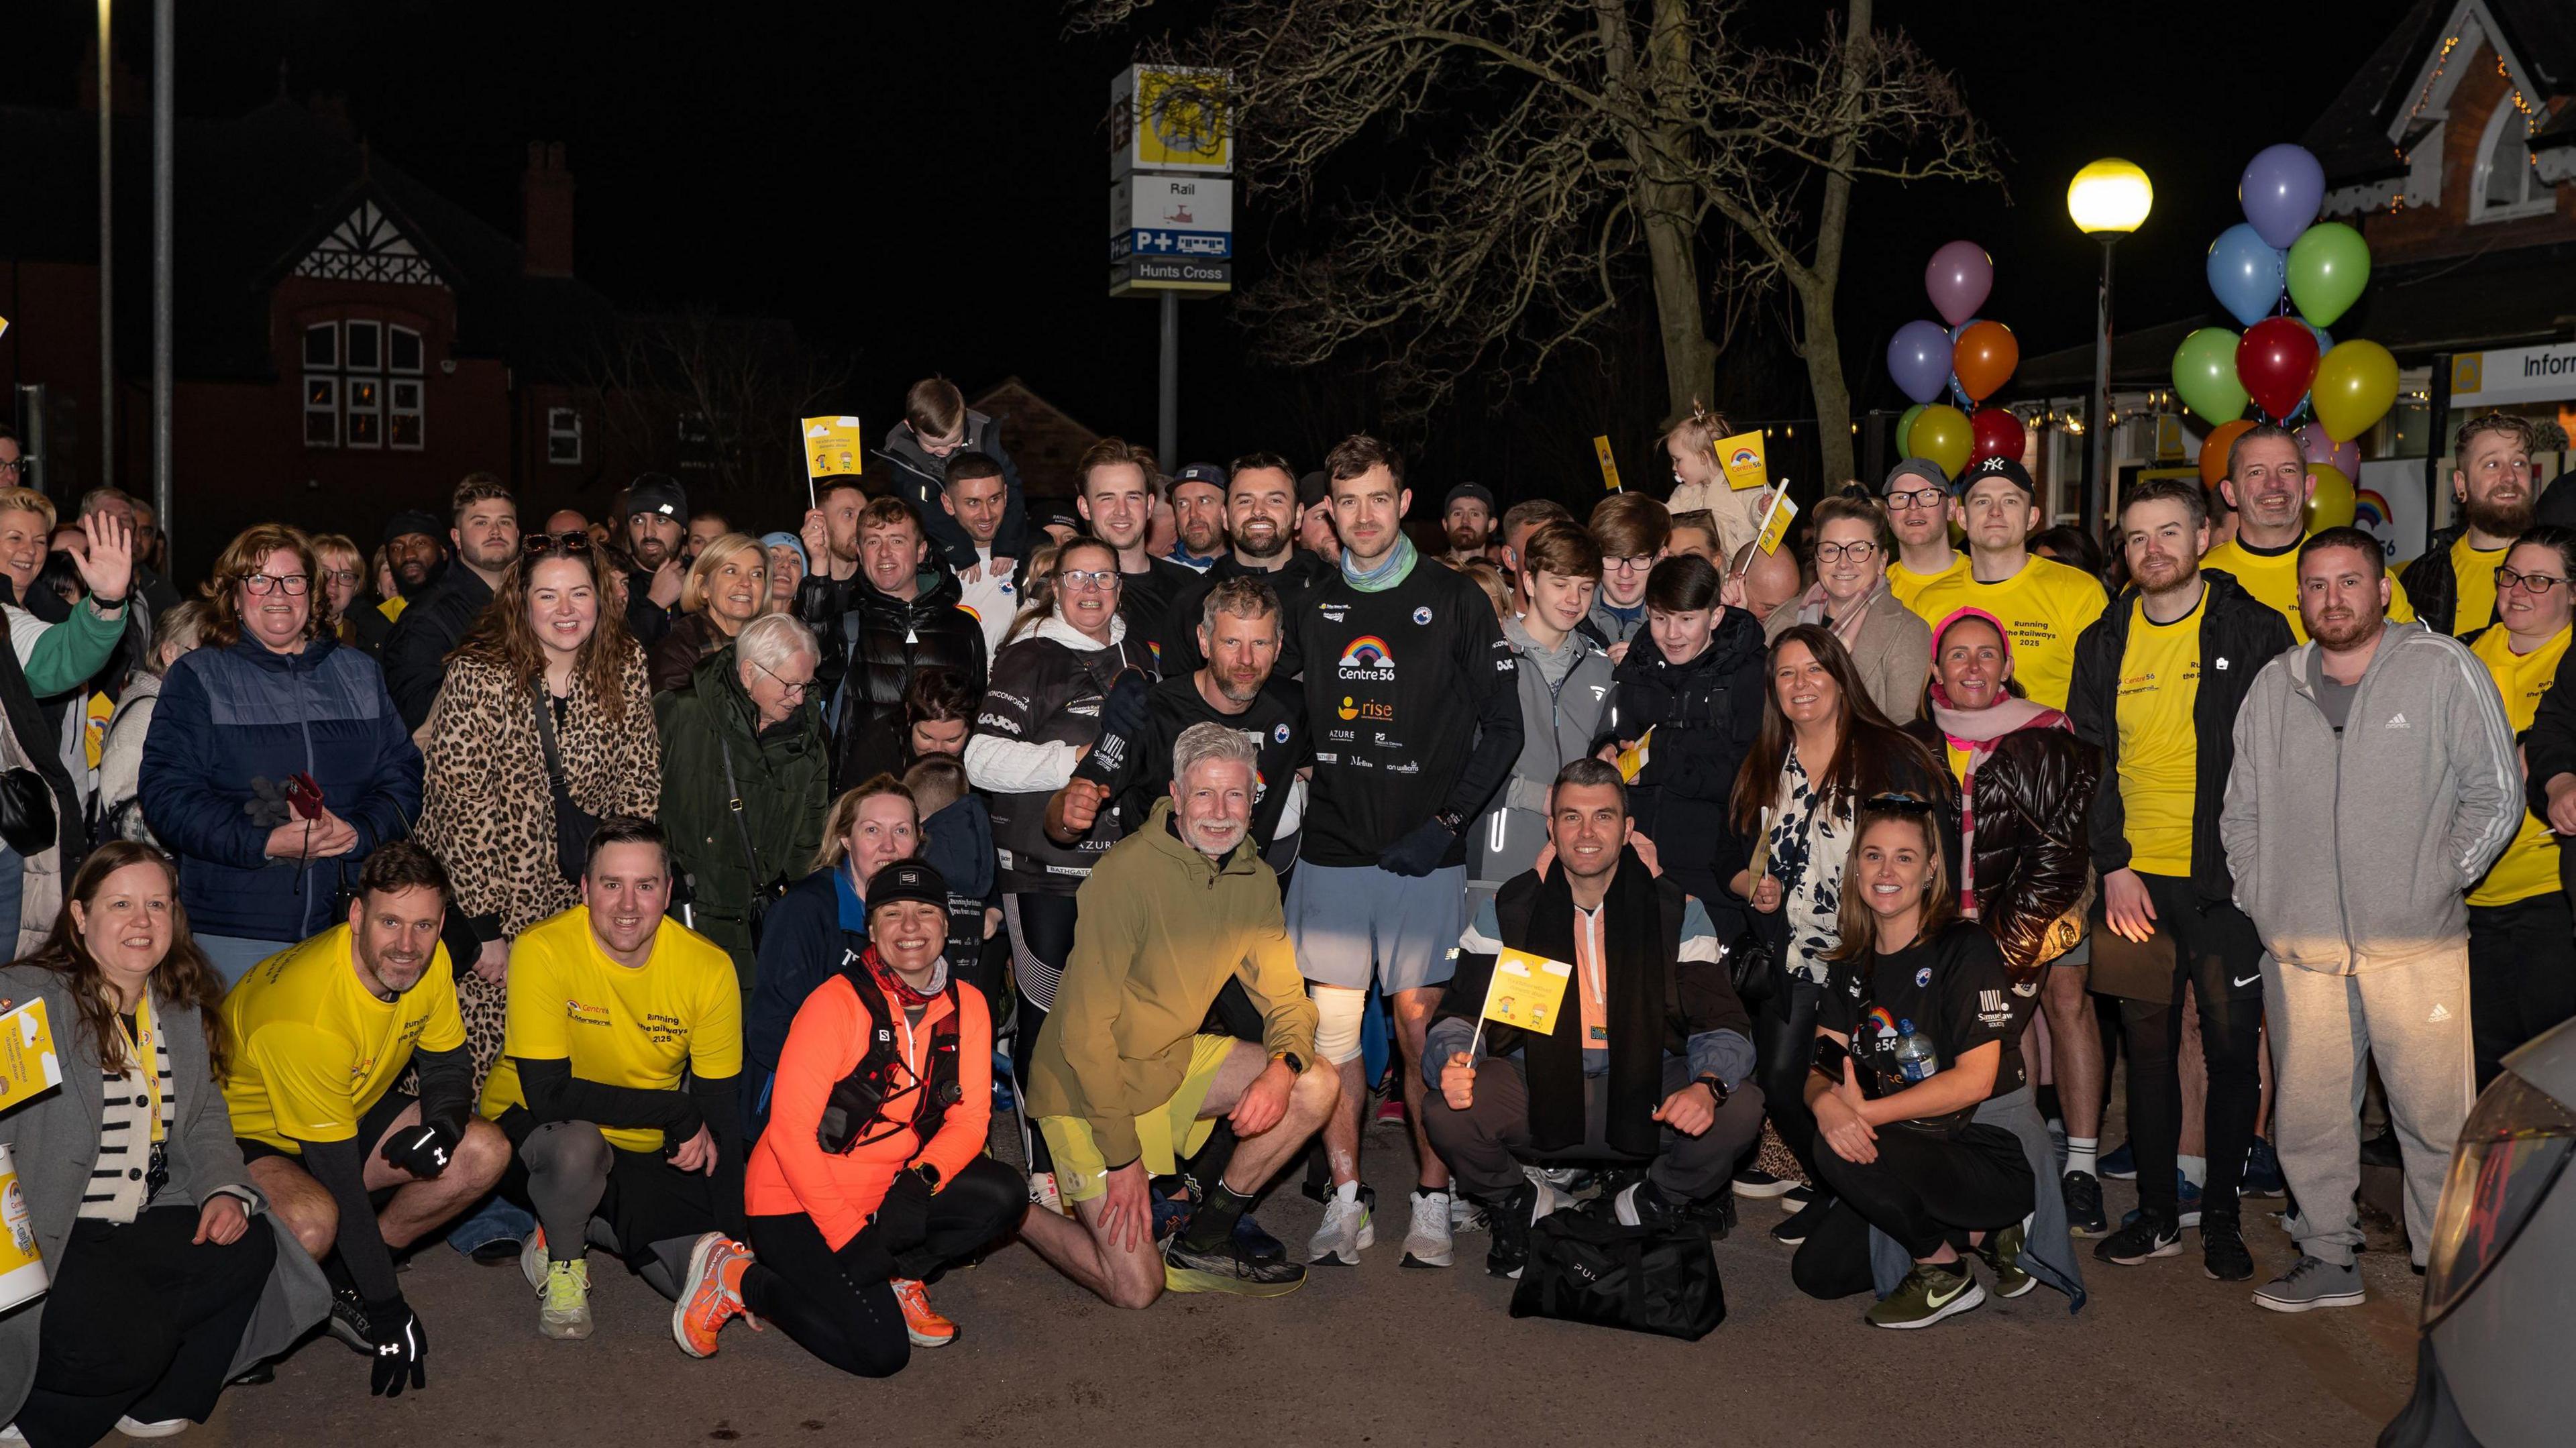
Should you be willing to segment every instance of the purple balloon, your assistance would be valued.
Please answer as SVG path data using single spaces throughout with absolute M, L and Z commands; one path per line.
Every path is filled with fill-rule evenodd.
M 2322 424 L 2310 423 L 2298 428 L 2297 435 L 2305 461 L 2331 465 L 2359 486 L 2360 453 L 2357 441 L 2336 442 L 2327 433 Z
M 2318 217 L 2325 191 L 2325 178 L 2320 164 L 2306 148 L 2285 142 L 2268 147 L 2254 155 L 2240 178 L 2240 203 L 2248 222 L 2268 246 L 2285 251 Z
M 1918 404 L 1930 404 L 1940 396 L 1952 371 L 1952 349 L 1948 332 L 1937 323 L 1919 319 L 1900 327 L 1888 345 L 1888 371 L 1903 393 Z
M 1993 264 L 1985 250 L 1972 241 L 1960 240 L 1942 246 L 1934 254 L 1928 266 L 1925 279 L 1928 296 L 1939 313 L 1954 327 L 1965 323 L 1987 299 L 1993 282 Z

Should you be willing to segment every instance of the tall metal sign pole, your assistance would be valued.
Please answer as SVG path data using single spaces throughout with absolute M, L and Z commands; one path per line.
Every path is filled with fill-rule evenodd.
M 114 355 L 115 334 L 113 302 L 112 167 L 114 117 L 111 0 L 99 0 L 97 55 L 99 238 L 98 300 L 100 325 L 101 385 L 98 412 L 100 430 L 99 473 L 94 486 L 114 484 L 116 369 Z
M 153 159 L 153 312 L 152 491 L 156 524 L 164 540 L 172 536 L 173 305 L 172 284 L 173 251 L 175 42 L 175 0 L 154 0 Z
M 1110 295 L 1153 295 L 1160 301 L 1158 457 L 1167 472 L 1178 468 L 1179 304 L 1187 296 L 1212 296 L 1231 292 L 1233 213 L 1233 146 L 1228 73 L 1220 70 L 1133 65 L 1113 80 L 1111 96 Z

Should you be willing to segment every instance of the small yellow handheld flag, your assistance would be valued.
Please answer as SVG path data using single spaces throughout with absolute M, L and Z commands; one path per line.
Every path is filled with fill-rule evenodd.
M 1731 490 L 1744 491 L 1765 486 L 1769 481 L 1762 433 L 1757 430 L 1718 439 L 1711 444 L 1712 451 L 1724 472 Z
M 1654 730 L 1652 726 L 1630 747 L 1620 751 L 1615 759 L 1624 783 L 1633 784 L 1650 761 L 1651 738 Z
M 1606 491 L 1624 491 L 1608 436 L 1600 435 L 1593 438 L 1593 444 Z
M 1490 980 L 1482 1019 L 1543 1034 L 1552 1034 L 1573 969 L 1571 965 L 1523 951 L 1505 950 L 1498 957 Z
M 1771 507 L 1764 520 L 1757 540 L 1764 553 L 1776 553 L 1798 511 L 1795 504 L 1791 501 L 1784 486 L 1775 492 Z
M 0 1017 L 0 1110 L 11 1109 L 43 1091 L 62 1084 L 61 1069 L 44 1000 L 38 996 Z
M 810 480 L 843 475 L 857 476 L 862 472 L 864 448 L 860 419 L 852 416 L 806 418 L 802 420 L 803 441 Z

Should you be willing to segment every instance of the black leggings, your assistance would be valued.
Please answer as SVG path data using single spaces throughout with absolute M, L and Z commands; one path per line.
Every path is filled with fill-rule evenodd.
M 191 1243 L 201 1217 L 198 1207 L 172 1206 L 147 1209 L 130 1225 L 78 1220 L 53 1270 L 52 1288 L 43 1306 L 33 1384 L 14 1421 L 33 1448 L 86 1448 L 109 1434 L 120 1415 L 146 1422 L 186 1419 L 202 1422 L 213 1409 L 275 1260 L 276 1236 L 268 1222 L 253 1216 L 244 1235 L 229 1245 Z
M 1012 1072 L 1024 1102 L 1038 1034 L 1055 1000 L 1056 987 L 1072 949 L 1077 917 L 1075 896 L 1024 892 L 1005 895 L 1006 917 L 1011 929 L 1018 1005 L 1012 1049 Z M 1042 1133 L 1031 1132 L 1031 1172 L 1052 1170 L 1051 1158 Z
M 1804 1092 L 1815 1050 L 1817 1009 L 1822 993 L 1821 985 L 1784 972 L 1784 981 L 1761 1006 L 1757 1021 L 1758 1076 L 1768 1114 L 1783 1142 L 1789 1146 L 1810 1181 L 1822 1187 L 1817 1161 L 1816 1124 L 1805 1104 Z
M 900 1371 L 908 1363 L 910 1344 L 902 1312 L 888 1280 L 853 1280 L 841 1257 L 829 1247 L 809 1216 L 801 1213 L 750 1216 L 749 1233 L 757 1259 L 744 1273 L 741 1290 L 745 1305 L 825 1363 L 857 1376 L 882 1378 Z M 963 1259 L 1008 1231 L 1027 1208 L 1025 1186 L 1011 1169 L 986 1157 L 970 1164 L 931 1198 L 927 1245 L 947 1262 Z
M 1820 1139 L 1810 1146 L 1825 1185 L 1837 1199 L 1821 1224 L 1800 1246 L 1792 1264 L 1793 1282 L 1810 1295 L 1830 1299 L 1869 1287 L 1867 1228 L 1874 1226 L 1888 1234 L 1914 1261 L 1929 1258 L 1947 1241 L 1964 1245 L 1967 1233 L 1996 1231 L 2018 1222 L 2033 1210 L 2035 1181 L 2019 1139 L 2002 1127 L 1973 1123 L 1949 1138 L 1895 1124 L 1878 1130 L 1876 1159 L 1867 1164 L 1848 1162 Z

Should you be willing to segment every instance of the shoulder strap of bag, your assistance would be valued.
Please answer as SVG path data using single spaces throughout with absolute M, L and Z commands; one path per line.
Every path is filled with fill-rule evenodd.
M 549 695 L 542 686 L 532 691 L 532 711 L 550 785 L 559 789 L 568 789 L 568 783 L 559 748 Z
M 762 878 L 756 850 L 749 835 L 744 815 L 744 803 L 740 794 L 730 753 L 729 742 L 719 738 L 728 789 L 728 806 L 736 824 L 738 833 L 745 850 L 751 888 L 756 898 L 762 887 Z

